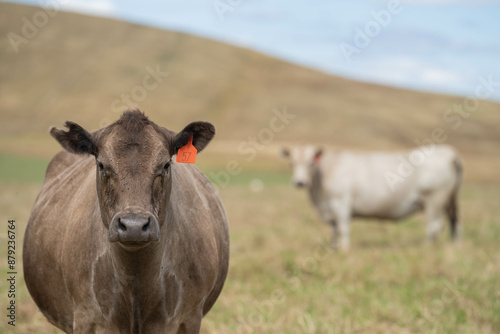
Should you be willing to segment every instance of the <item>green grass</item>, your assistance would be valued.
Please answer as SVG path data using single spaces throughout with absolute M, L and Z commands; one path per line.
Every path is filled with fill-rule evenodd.
M 0 153 L 0 182 L 4 183 L 15 184 L 24 183 L 43 182 L 43 180 L 49 160 L 41 158 L 33 158 Z

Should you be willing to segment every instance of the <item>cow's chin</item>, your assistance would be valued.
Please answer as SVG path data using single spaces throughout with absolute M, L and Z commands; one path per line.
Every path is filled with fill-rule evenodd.
M 153 243 L 152 241 L 140 242 L 123 242 L 119 241 L 117 242 L 113 242 L 119 245 L 120 247 L 129 252 L 135 252 L 139 250 L 143 249 L 147 247 Z

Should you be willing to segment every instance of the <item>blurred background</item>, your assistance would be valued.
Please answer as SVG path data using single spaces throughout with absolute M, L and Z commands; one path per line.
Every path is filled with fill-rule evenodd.
M 218 134 L 196 163 L 221 193 L 231 223 L 232 255 L 229 279 L 219 301 L 204 322 L 203 333 L 500 333 L 500 208 L 500 61 L 500 1 L 363 1 L 172 0 L 168 1 L 68 0 L 24 1 L 0 2 L 0 34 L 0 206 L 3 220 L 15 219 L 18 226 L 18 246 L 22 246 L 23 231 L 50 158 L 60 149 L 47 131 L 69 119 L 92 131 L 113 123 L 127 108 L 140 108 L 155 122 L 177 132 L 193 120 L 213 121 Z M 399 150 L 435 142 L 435 132 L 444 133 L 444 142 L 457 148 L 464 158 L 465 180 L 460 200 L 465 239 L 459 249 L 450 245 L 446 229 L 435 247 L 425 246 L 424 216 L 416 215 L 398 224 L 357 220 L 353 224 L 351 254 L 335 254 L 328 249 L 329 229 L 316 215 L 305 193 L 291 188 L 289 164 L 278 156 L 281 147 L 310 142 L 330 149 L 375 150 Z M 0 332 L 31 333 L 56 333 L 33 304 L 22 279 L 20 252 L 18 256 L 18 324 L 14 332 L 3 320 Z M 2 275 L 7 272 L 6 246 L 0 250 Z M 7 227 L 0 234 L 3 246 L 7 238 Z M 0 296 L 6 296 L 7 286 L 1 282 Z

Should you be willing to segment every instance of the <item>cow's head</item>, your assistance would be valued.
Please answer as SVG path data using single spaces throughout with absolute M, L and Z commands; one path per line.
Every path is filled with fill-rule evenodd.
M 205 122 L 194 122 L 188 125 L 179 133 L 172 132 L 151 122 L 142 112 L 136 110 L 125 112 L 118 121 L 96 132 L 90 133 L 76 123 L 66 122 L 67 131 L 51 128 L 50 133 L 67 151 L 77 154 L 87 154 L 95 156 L 96 170 L 97 194 L 103 223 L 109 232 L 109 241 L 117 242 L 126 249 L 134 250 L 144 247 L 152 241 L 159 240 L 161 228 L 165 219 L 167 205 L 172 187 L 172 156 L 193 137 L 192 143 L 198 152 L 202 151 L 214 136 L 216 130 L 212 124 Z
M 298 146 L 291 149 L 284 148 L 282 151 L 282 155 L 289 160 L 292 168 L 292 183 L 297 187 L 306 187 L 310 186 L 313 169 L 318 165 L 322 155 L 322 149 L 307 145 L 302 146 Z

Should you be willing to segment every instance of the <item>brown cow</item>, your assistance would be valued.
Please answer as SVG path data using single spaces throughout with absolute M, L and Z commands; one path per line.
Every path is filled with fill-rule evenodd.
M 68 132 L 53 127 L 50 132 L 66 151 L 59 152 L 49 164 L 44 184 L 31 213 L 24 241 L 24 273 L 27 286 L 37 305 L 51 323 L 68 333 L 199 333 L 203 316 L 209 311 L 221 292 L 228 271 L 229 241 L 227 220 L 221 201 L 208 180 L 194 165 L 175 163 L 171 157 L 193 136 L 192 143 L 200 153 L 215 135 L 214 125 L 204 122 L 193 122 L 177 134 L 153 123 L 142 112 L 126 111 L 118 121 L 91 134 L 75 123 L 67 122 Z

